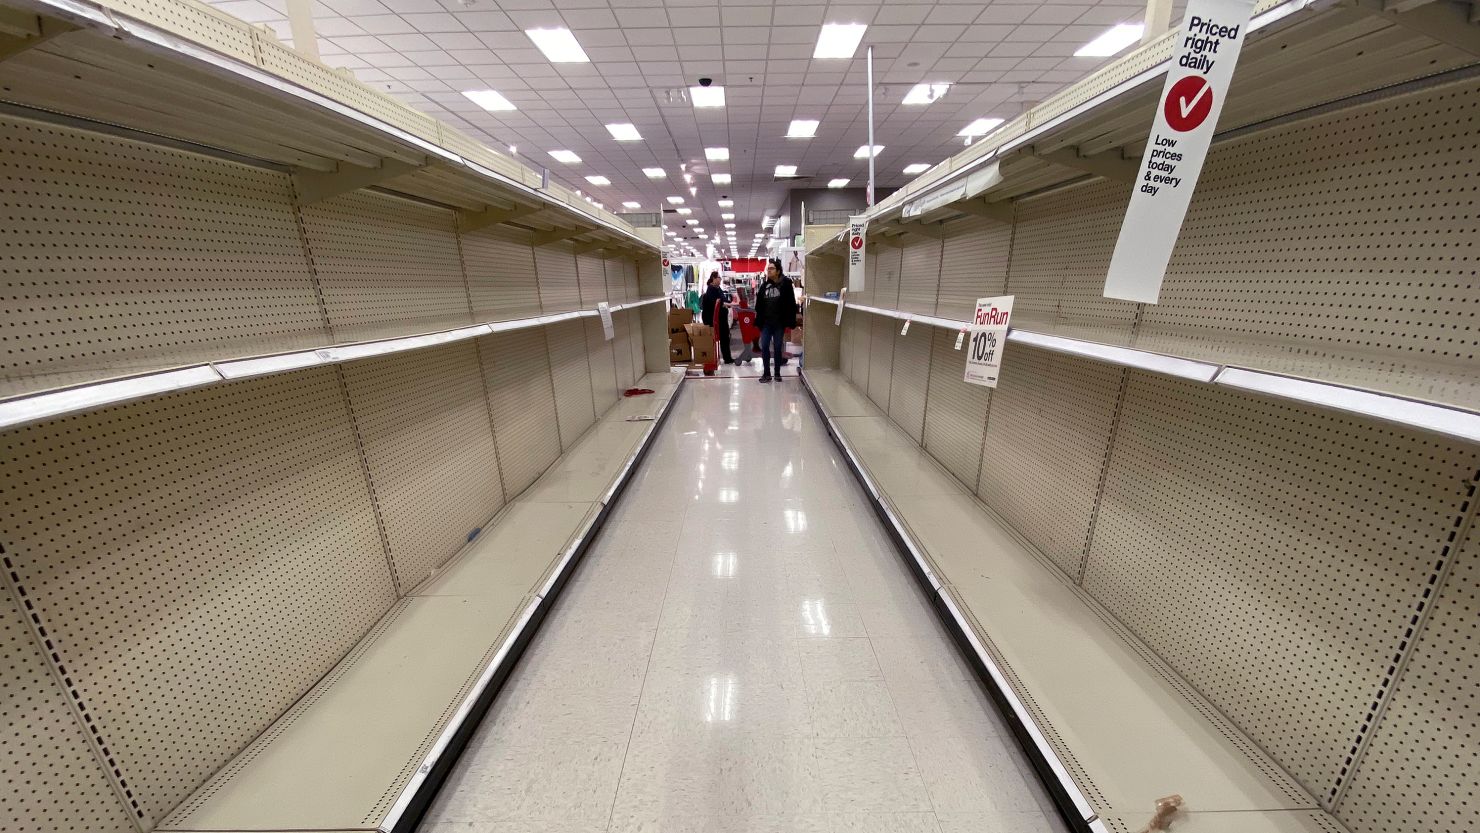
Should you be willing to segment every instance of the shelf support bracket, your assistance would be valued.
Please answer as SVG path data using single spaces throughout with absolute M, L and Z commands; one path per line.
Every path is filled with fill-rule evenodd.
M 346 169 L 342 163 L 332 172 L 322 172 L 300 169 L 294 172 L 293 176 L 300 205 L 309 205 L 346 193 L 379 184 L 419 169 L 424 166 L 387 158 L 382 160 L 380 166 L 375 168 L 363 168 L 353 167 Z
M 6 8 L 0 8 L 0 62 L 13 58 L 68 32 L 76 31 L 77 27 L 61 21 Z
M 1447 2 L 1426 2 L 1418 4 L 1380 0 L 1350 0 L 1355 7 L 1368 14 L 1383 18 L 1404 29 L 1474 56 L 1480 56 L 1480 26 L 1473 25 L 1477 20 L 1476 6 L 1472 3 L 1467 10 L 1463 4 Z
M 570 239 L 588 233 L 593 230 L 582 228 L 555 228 L 550 230 L 537 233 L 533 239 L 533 246 L 541 246 Z
M 1013 223 L 1013 209 L 1011 205 L 1005 202 L 989 202 L 982 200 L 970 200 L 952 205 L 952 207 L 967 214 L 990 219 L 1009 224 Z
M 1039 152 L 1035 149 L 1029 151 L 1029 155 L 1050 163 L 1099 176 L 1109 180 L 1131 183 L 1136 181 L 1140 161 L 1126 159 L 1119 153 L 1114 151 L 1088 156 L 1081 156 L 1077 147 L 1071 147 L 1047 152 Z
M 612 247 L 613 243 L 606 240 L 596 240 L 578 244 L 575 249 L 575 254 L 580 255 Z
M 463 232 L 469 232 L 506 222 L 533 214 L 543 209 L 544 205 L 534 206 L 516 205 L 510 208 L 497 208 L 489 207 L 477 212 L 471 212 L 465 211 L 459 212 L 459 230 Z

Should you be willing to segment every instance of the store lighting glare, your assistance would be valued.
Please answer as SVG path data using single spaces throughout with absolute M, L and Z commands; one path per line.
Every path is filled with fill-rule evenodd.
M 691 225 L 697 225 L 700 220 L 691 218 L 686 220 L 686 224 Z
M 734 203 L 733 199 L 722 199 L 717 202 L 718 206 L 722 208 L 729 208 L 733 207 Z
M 903 169 L 903 173 L 911 175 L 921 173 L 929 169 L 931 165 L 924 163 L 915 163 L 907 166 Z
M 556 150 L 549 151 L 549 155 L 557 161 L 567 164 L 576 164 L 582 162 L 581 158 L 575 153 L 568 150 Z
M 821 123 L 817 120 L 794 119 L 790 123 L 788 130 L 786 134 L 786 138 L 813 138 Z
M 685 201 L 683 197 L 679 196 L 669 196 L 666 199 L 670 204 L 675 205 L 682 205 Z
M 846 59 L 852 57 L 862 39 L 867 28 L 866 24 L 849 23 L 845 24 L 823 24 L 813 55 L 813 59 Z
M 1119 53 L 1140 40 L 1144 30 L 1144 23 L 1123 23 L 1113 27 L 1083 46 L 1073 54 L 1077 57 L 1109 57 Z
M 965 137 L 973 137 L 986 135 L 1003 123 L 1003 119 L 999 118 L 978 118 L 963 128 L 957 135 Z
M 607 177 L 600 175 L 585 176 L 585 178 L 590 184 L 598 186 L 607 186 L 611 184 L 609 179 Z
M 692 105 L 696 108 L 721 108 L 725 106 L 725 97 L 724 86 L 690 86 L 690 97 Z
M 797 165 L 776 165 L 774 173 L 775 178 L 787 178 L 796 176 L 797 169 Z
M 689 190 L 691 196 L 696 196 L 697 194 L 697 187 L 691 187 Z
M 643 173 L 650 179 L 661 179 L 666 178 L 666 171 L 661 168 L 644 168 Z
M 829 181 L 827 187 L 835 189 L 846 187 L 851 181 L 849 178 L 837 178 Z
M 869 146 L 860 146 L 852 156 L 856 159 L 862 159 L 869 158 Z M 884 148 L 882 145 L 872 145 L 872 156 L 876 157 L 881 153 Z
M 625 201 L 621 204 L 625 207 L 623 208 L 632 209 L 640 209 L 641 207 L 640 203 L 633 201 Z
M 736 224 L 732 222 L 724 223 L 725 229 L 734 229 L 736 226 Z
M 731 220 L 735 219 L 735 213 L 722 213 L 721 217 L 724 220 Z
M 692 214 L 692 209 L 685 207 L 681 207 L 676 209 L 676 213 L 682 216 L 687 216 Z
M 615 124 L 607 124 L 605 127 L 616 141 L 641 141 L 642 138 L 635 126 L 629 123 L 619 123 Z
M 772 227 L 776 221 L 776 218 L 768 216 L 763 216 L 762 227 L 768 229 Z
M 516 106 L 501 94 L 491 89 L 463 91 L 464 96 L 483 109 L 490 112 L 511 111 L 517 110 Z
M 939 99 L 949 91 L 951 85 L 947 83 L 921 83 L 913 86 L 902 101 L 903 105 L 927 105 Z
M 730 157 L 729 149 L 724 147 L 705 148 L 705 156 L 708 161 L 728 161 Z
M 727 173 L 715 173 L 711 175 L 712 182 L 716 185 L 727 185 L 731 183 L 732 179 L 731 174 Z
M 570 30 L 565 28 L 540 29 L 525 29 L 526 34 L 552 63 L 586 63 L 590 60 Z

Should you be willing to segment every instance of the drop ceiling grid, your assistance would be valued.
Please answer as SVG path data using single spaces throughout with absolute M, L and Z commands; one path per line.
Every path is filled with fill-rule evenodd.
M 389 609 L 394 595 L 343 391 L 333 368 L 318 368 L 148 400 L 14 430 L 3 437 L 8 468 L 0 524 L 8 530 L 7 554 L 41 614 L 75 685 L 151 824 L 196 788 L 314 684 Z
M 407 593 L 466 544 L 475 529 L 480 528 L 504 503 L 497 455 L 476 345 L 466 341 L 437 348 L 344 364 L 345 383 L 377 503 L 384 526 L 399 591 Z
M 1480 460 L 1475 450 L 1425 436 L 1211 387 L 1131 371 L 1082 584 L 1314 794 L 1325 797 L 1380 684 L 1465 496 L 1464 487 Z
M 551 167 L 555 176 L 588 192 L 585 174 L 604 173 L 614 184 L 594 192 L 609 208 L 631 199 L 650 209 L 672 190 L 680 160 L 704 166 L 704 144 L 721 144 L 755 153 L 734 159 L 735 185 L 715 190 L 704 176 L 698 180 L 706 228 L 717 222 L 717 194 L 733 193 L 741 216 L 753 222 L 782 204 L 788 184 L 770 180 L 775 164 L 797 164 L 818 182 L 840 175 L 861 180 L 866 166 L 851 153 L 865 141 L 863 48 L 850 60 L 811 59 L 821 23 L 857 22 L 871 25 L 865 43 L 875 45 L 878 112 L 881 186 L 902 186 L 904 164 L 940 161 L 961 146 L 955 131 L 979 116 L 1011 117 L 1102 65 L 1106 59 L 1072 57 L 1073 51 L 1115 23 L 1140 21 L 1145 3 L 1078 0 L 1012 4 L 892 3 L 709 3 L 558 0 L 525 10 L 491 0 L 382 0 L 328 0 L 315 5 L 320 50 L 327 64 L 352 69 L 358 78 L 497 147 L 515 144 L 530 163 Z M 552 64 L 532 45 L 523 28 L 570 27 L 592 64 Z M 696 113 L 688 103 L 665 104 L 664 91 L 688 86 L 705 75 L 727 86 L 727 109 Z M 224 0 L 216 8 L 271 27 L 283 40 L 290 40 L 283 0 Z M 928 108 L 899 105 L 910 85 L 924 81 L 965 83 Z M 514 112 L 487 113 L 461 96 L 461 90 L 496 88 L 520 108 Z M 782 139 L 791 118 L 817 118 L 824 122 L 815 140 Z M 616 143 L 601 126 L 618 120 L 636 124 L 644 143 Z M 574 150 L 585 160 L 574 168 L 555 163 L 543 152 L 559 148 Z M 649 182 L 638 170 L 655 164 L 669 168 L 670 182 Z

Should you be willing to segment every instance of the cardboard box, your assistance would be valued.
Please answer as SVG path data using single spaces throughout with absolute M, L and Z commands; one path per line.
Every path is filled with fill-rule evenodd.
M 700 364 L 711 363 L 715 361 L 715 336 L 712 328 L 702 324 L 688 324 L 685 328 L 692 350 L 693 362 Z
M 691 351 L 689 347 L 670 344 L 670 364 L 688 364 L 691 359 Z
M 671 309 L 668 313 L 668 324 L 670 335 L 683 333 L 685 327 L 693 322 L 693 314 L 691 310 L 685 308 L 681 309 Z
M 681 347 L 686 349 L 692 344 L 686 331 L 681 331 L 670 334 L 670 346 L 677 347 Z

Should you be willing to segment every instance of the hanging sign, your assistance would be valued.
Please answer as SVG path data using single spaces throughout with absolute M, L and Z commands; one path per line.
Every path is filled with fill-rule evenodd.
M 1174 55 L 1106 279 L 1104 297 L 1154 304 L 1210 145 L 1249 22 L 1255 0 L 1189 0 Z
M 866 256 L 865 249 L 867 220 L 861 216 L 851 216 L 849 224 L 848 245 L 848 288 L 856 292 L 863 291 L 865 287 Z
M 613 321 L 610 307 L 607 302 L 598 302 L 597 309 L 601 322 L 605 340 L 610 341 L 614 339 L 614 332 Z
M 912 321 L 912 316 L 906 314 L 900 333 L 901 337 L 907 335 L 909 329 Z
M 848 289 L 844 287 L 839 294 L 835 316 L 835 325 L 840 325 L 844 309 L 846 296 Z
M 968 330 L 964 328 L 959 331 L 954 344 L 954 349 L 958 351 L 961 350 L 965 337 L 967 334 Z
M 964 377 L 965 382 L 993 388 L 997 386 L 1013 303 L 1014 295 L 979 299 L 971 322 L 967 329 L 969 337 Z

